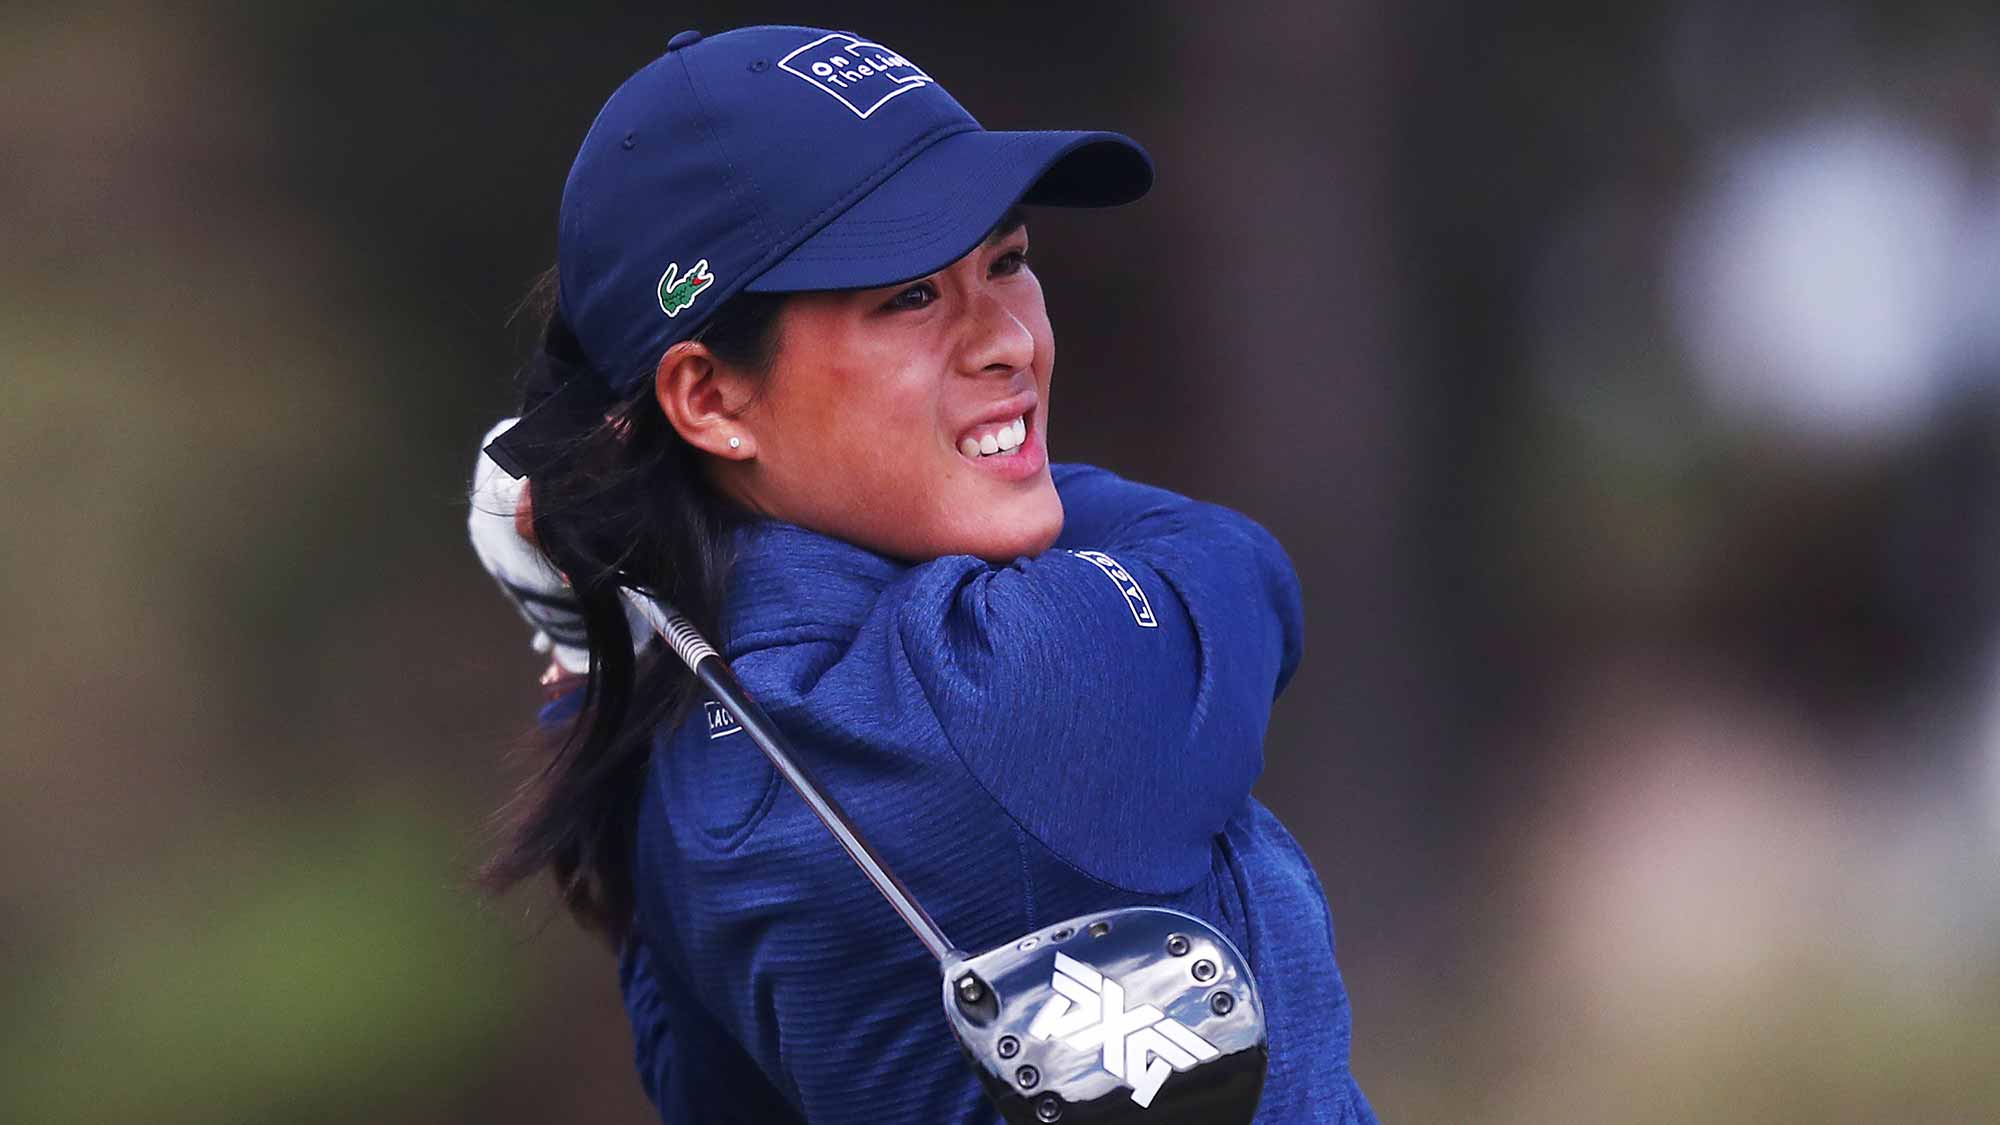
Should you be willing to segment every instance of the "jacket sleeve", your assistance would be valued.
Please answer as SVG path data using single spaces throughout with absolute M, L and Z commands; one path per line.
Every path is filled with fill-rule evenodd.
M 681 1112 L 687 1102 L 686 1091 L 674 1085 L 677 1079 L 684 1083 L 688 1080 L 674 1073 L 675 1052 L 673 1039 L 672 1000 L 658 978 L 651 950 L 636 931 L 621 944 L 618 955 L 618 979 L 621 997 L 632 1035 L 635 1065 L 642 1089 L 665 1125 L 679 1125 L 697 1120 Z M 584 692 L 580 685 L 544 703 L 537 713 L 538 724 L 545 730 L 573 720 L 580 709 Z
M 1057 472 L 1067 526 L 1056 550 L 997 568 L 963 556 L 939 560 L 913 570 L 897 619 L 902 649 L 948 740 L 971 773 L 1023 828 L 1070 864 L 1102 881 L 1140 894 L 1184 890 L 1209 871 L 1212 839 L 1246 796 L 1262 768 L 1262 743 L 1271 703 L 1298 664 L 1303 614 L 1297 579 L 1282 549 L 1259 525 L 1236 513 L 1078 465 Z
M 629 939 L 620 950 L 618 972 L 621 993 L 633 1036 L 635 1060 L 642 1088 L 666 1123 L 674 1120 L 663 1115 L 679 1100 L 668 1095 L 673 1081 L 670 1044 L 671 1033 L 665 999 L 653 974 L 651 955 L 643 941 Z

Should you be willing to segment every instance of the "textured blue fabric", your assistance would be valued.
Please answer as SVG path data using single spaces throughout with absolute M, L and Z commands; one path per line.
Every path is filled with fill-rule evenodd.
M 1147 902 L 1187 911 L 1217 925 L 1249 958 L 1268 1011 L 1271 1059 L 1259 1124 L 1375 1121 L 1348 1069 L 1350 1021 L 1326 900 L 1305 855 L 1275 818 L 1252 797 L 1270 705 L 1300 660 L 1302 617 L 1296 576 L 1275 540 L 1245 517 L 1078 465 L 1056 468 L 1068 520 L 1056 550 L 1000 568 L 954 556 L 910 567 L 794 526 L 767 522 L 745 530 L 728 600 L 726 657 L 811 768 L 956 943 L 976 952 L 1063 917 Z M 945 1023 L 933 961 L 746 737 L 699 708 L 682 727 L 657 736 L 635 844 L 637 919 L 619 968 L 642 1080 L 666 1122 L 996 1122 Z

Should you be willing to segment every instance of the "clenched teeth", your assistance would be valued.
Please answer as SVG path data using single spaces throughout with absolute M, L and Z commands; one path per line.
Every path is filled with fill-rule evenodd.
M 993 455 L 1014 450 L 1026 442 L 1027 430 L 1024 416 L 1019 416 L 995 430 L 976 436 L 968 434 L 959 442 L 959 451 L 968 458 Z

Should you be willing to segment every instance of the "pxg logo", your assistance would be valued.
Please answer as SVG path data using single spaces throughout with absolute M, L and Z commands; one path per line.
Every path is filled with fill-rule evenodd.
M 846 105 L 857 117 L 865 119 L 886 102 L 899 95 L 934 83 L 930 77 L 908 60 L 880 44 L 843 33 L 831 33 L 798 48 L 781 58 L 778 67 L 808 82 Z
M 1030 1025 L 1029 1036 L 1039 1040 L 1057 1039 L 1078 1050 L 1101 1051 L 1101 1065 L 1111 1076 L 1132 1088 L 1131 1100 L 1147 1109 L 1168 1077 L 1175 1071 L 1186 1071 L 1220 1056 L 1220 1049 L 1150 1003 L 1127 1009 L 1123 985 L 1065 954 L 1056 953 L 1052 987 L 1056 994 L 1048 998 Z

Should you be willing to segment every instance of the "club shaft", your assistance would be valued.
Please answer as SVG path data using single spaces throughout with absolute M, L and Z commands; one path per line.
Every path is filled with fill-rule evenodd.
M 628 592 L 629 596 L 717 702 L 731 714 L 930 953 L 941 964 L 964 957 L 912 895 L 835 800 L 825 792 L 792 753 L 776 725 L 740 684 L 729 666 L 680 613 L 664 603 Z

